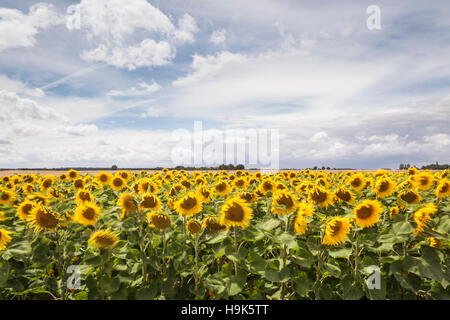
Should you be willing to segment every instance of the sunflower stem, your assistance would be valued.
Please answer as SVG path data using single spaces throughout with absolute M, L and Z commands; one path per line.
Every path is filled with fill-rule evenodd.
M 355 252 L 355 262 L 354 271 L 355 283 L 358 283 L 359 273 L 358 265 L 359 263 L 358 258 L 359 260 L 359 231 L 356 231 L 356 235 Z
M 194 244 L 195 256 L 195 267 L 194 272 L 195 286 L 195 290 L 197 290 L 198 286 L 199 279 L 198 270 L 198 233 L 196 233 L 195 236 Z
M 163 270 L 164 276 L 166 273 L 166 229 L 164 229 L 163 232 L 162 236 L 163 246 L 162 260 L 163 262 Z
M 238 254 L 237 237 L 237 227 L 234 227 L 234 243 L 233 243 L 235 251 L 235 257 L 236 259 Z M 237 278 L 237 271 L 238 269 L 237 262 L 236 260 L 232 261 L 234 262 L 235 275 Z

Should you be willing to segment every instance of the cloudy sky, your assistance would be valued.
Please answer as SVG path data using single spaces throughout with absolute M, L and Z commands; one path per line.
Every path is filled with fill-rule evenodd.
M 422 165 L 437 162 L 450 163 L 450 7 L 447 0 L 398 2 L 356 0 L 352 1 L 200 0 L 92 0 L 36 2 L 32 0 L 1 0 L 0 12 L 0 168 L 79 166 L 103 166 L 136 167 L 173 166 L 173 151 L 178 142 L 174 133 L 178 129 L 192 131 L 196 120 L 201 120 L 204 130 L 256 129 L 279 130 L 279 166 L 293 168 L 320 166 L 362 168 L 397 168 L 400 163 Z M 368 29 L 367 24 L 369 4 L 380 7 L 381 29 Z

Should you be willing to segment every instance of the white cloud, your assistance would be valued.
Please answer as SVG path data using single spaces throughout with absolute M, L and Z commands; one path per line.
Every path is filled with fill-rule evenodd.
M 325 132 L 317 132 L 317 133 L 313 135 L 310 139 L 311 142 L 317 142 L 328 141 L 329 139 L 329 137 L 327 133 Z
M 187 13 L 178 19 L 178 29 L 165 14 L 145 0 L 100 0 L 94 1 L 82 0 L 79 5 L 82 19 L 82 27 L 87 33 L 88 39 L 94 40 L 100 43 L 95 49 L 86 50 L 81 54 L 81 58 L 89 62 L 103 62 L 116 67 L 131 70 L 138 68 L 167 65 L 175 56 L 176 47 L 185 43 L 194 41 L 194 33 L 198 31 L 195 19 Z M 145 34 L 145 38 L 136 44 L 136 34 Z
M 110 48 L 102 44 L 94 50 L 85 51 L 81 54 L 81 58 L 89 62 L 104 62 L 110 65 L 120 68 L 125 68 L 129 70 L 135 70 L 136 68 L 145 67 L 160 66 L 168 64 L 174 56 L 173 50 L 169 43 L 165 41 L 156 42 L 151 39 L 145 39 L 138 46 L 120 47 L 116 47 Z
M 40 32 L 47 29 L 53 25 L 59 24 L 63 22 L 63 20 L 55 10 L 53 5 L 46 3 L 37 3 L 29 8 L 29 13 L 24 15 L 20 10 L 5 8 L 0 8 L 0 51 L 10 48 L 27 47 L 31 47 L 35 45 L 36 41 L 36 35 Z
M 14 142 L 17 137 L 33 137 L 40 140 L 42 136 L 49 135 L 84 135 L 97 132 L 97 127 L 93 125 L 74 124 L 61 114 L 50 107 L 45 107 L 28 98 L 23 98 L 13 92 L 4 90 L 0 90 L 0 104 L 2 108 L 2 112 L 0 116 L 0 124 L 2 127 L 2 132 L 7 136 L 10 141 Z
M 219 29 L 221 30 L 216 30 L 210 35 L 209 40 L 211 42 L 216 45 L 220 45 L 225 43 L 226 39 L 226 30 L 224 29 Z
M 157 83 L 153 80 L 152 79 L 152 83 L 148 83 L 142 82 L 138 83 L 136 87 L 133 87 L 127 90 L 112 90 L 108 92 L 107 96 L 112 97 L 138 97 L 147 96 L 158 91 L 163 87 Z
M 18 80 L 15 80 L 11 79 L 4 75 L 0 74 L 0 88 L 7 91 L 16 92 L 29 96 L 36 97 L 44 97 L 45 95 L 44 91 L 38 88 L 31 88 L 22 82 Z
M 178 23 L 179 29 L 175 30 L 174 35 L 175 40 L 180 44 L 189 43 L 195 42 L 194 41 L 194 33 L 198 31 L 199 30 L 196 24 L 195 20 L 192 16 L 188 14 L 184 14 L 178 21 Z

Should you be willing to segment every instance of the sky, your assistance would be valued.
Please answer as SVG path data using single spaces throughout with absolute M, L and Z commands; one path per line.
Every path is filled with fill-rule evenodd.
M 434 163 L 450 163 L 450 7 L 447 0 L 398 2 L 354 0 L 329 1 L 223 0 L 93 0 L 63 1 L 1 0 L 0 6 L 0 168 L 89 167 L 172 167 L 183 159 L 185 165 L 193 165 L 178 152 L 189 150 L 180 140 L 179 132 L 192 133 L 195 121 L 201 121 L 204 134 L 237 130 L 258 130 L 262 132 L 277 132 L 278 142 L 268 144 L 279 157 L 278 164 L 280 168 L 334 167 L 362 169 L 397 168 L 401 162 L 419 166 Z M 379 7 L 379 29 L 367 27 L 375 13 L 366 10 L 372 5 Z

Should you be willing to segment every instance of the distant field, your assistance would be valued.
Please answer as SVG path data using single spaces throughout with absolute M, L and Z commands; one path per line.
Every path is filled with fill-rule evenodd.
M 30 173 L 42 175 L 50 174 L 57 175 L 68 172 L 66 170 L 0 170 L 0 177 L 10 175 L 8 176 L 19 174 L 25 174 Z M 78 172 L 81 174 L 89 174 L 94 175 L 101 171 L 104 171 L 113 173 L 122 169 L 116 170 L 79 170 Z M 378 170 L 323 170 L 321 171 L 330 172 L 351 171 L 374 172 Z M 274 170 L 265 170 L 245 170 L 250 172 L 254 172 L 263 171 L 261 172 L 276 171 Z M 126 170 L 132 173 L 138 173 L 143 170 Z M 389 170 L 392 172 L 398 172 L 402 170 Z M 159 170 L 145 170 L 151 172 L 155 172 Z M 210 171 L 222 171 L 220 170 L 207 170 Z M 288 169 L 282 169 L 279 171 L 285 171 Z M 440 170 L 429 170 L 433 172 Z M 229 172 L 233 172 L 236 170 L 232 170 Z M 300 170 L 302 169 L 297 169 Z M 200 171 L 202 170 L 197 170 Z

